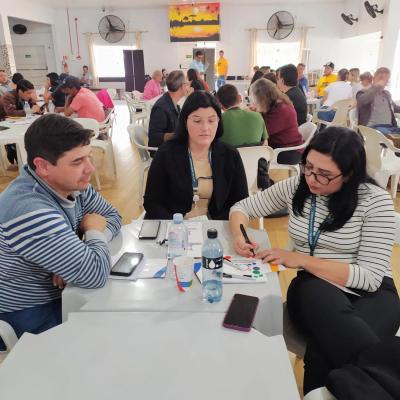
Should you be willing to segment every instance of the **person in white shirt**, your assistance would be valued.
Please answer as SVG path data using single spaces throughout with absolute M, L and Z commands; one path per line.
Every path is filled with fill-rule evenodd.
M 198 71 L 202 75 L 204 75 L 209 66 L 209 64 L 208 63 L 204 63 L 204 54 L 202 51 L 198 50 L 195 52 L 195 56 L 193 60 L 189 66 L 189 69 L 194 69 Z
M 83 72 L 80 78 L 80 82 L 85 86 L 91 86 L 93 82 L 93 79 L 90 73 L 89 74 L 89 69 L 87 65 L 84 65 L 83 68 Z
M 341 69 L 338 73 L 338 80 L 328 85 L 329 86 L 325 89 L 325 93 L 323 99 L 323 108 L 328 108 L 337 102 L 341 100 L 351 99 L 353 96 L 353 89 L 347 81 L 348 80 L 349 72 L 347 69 Z M 318 118 L 328 122 L 332 121 L 335 115 L 336 111 L 334 110 L 327 110 L 318 112 Z

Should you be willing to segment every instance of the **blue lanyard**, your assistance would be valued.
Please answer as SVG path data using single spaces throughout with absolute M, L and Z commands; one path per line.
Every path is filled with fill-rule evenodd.
M 190 167 L 191 171 L 192 187 L 194 192 L 197 192 L 198 190 L 198 180 L 196 176 L 194 165 L 191 152 L 192 151 L 188 150 Z M 208 153 L 208 157 L 210 165 L 211 165 L 211 149 L 209 149 Z
M 310 256 L 314 256 L 314 251 L 317 245 L 317 243 L 321 233 L 320 229 L 318 228 L 314 234 L 314 230 L 315 219 L 316 209 L 316 196 L 312 194 L 311 207 L 309 220 L 308 233 L 308 242 L 310 250 Z

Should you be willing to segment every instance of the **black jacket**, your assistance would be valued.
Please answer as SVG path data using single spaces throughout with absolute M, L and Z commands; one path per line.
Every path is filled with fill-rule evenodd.
M 286 93 L 286 94 L 290 99 L 292 102 L 297 114 L 297 118 L 298 126 L 302 125 L 303 124 L 307 121 L 307 101 L 303 91 L 297 86 L 290 88 Z
M 149 147 L 158 147 L 164 142 L 164 133 L 170 133 L 174 132 L 176 127 L 179 115 L 179 106 L 176 108 L 168 92 L 162 95 L 155 103 L 152 108 L 150 116 L 148 137 L 149 135 Z
M 149 170 L 144 201 L 144 207 L 146 211 L 146 219 L 172 219 L 173 213 L 180 213 L 184 215 L 192 209 L 193 193 L 187 144 L 181 144 L 173 140 L 164 143 L 157 152 Z M 235 149 L 217 139 L 212 146 L 211 160 L 213 179 L 213 193 L 209 203 L 208 211 L 210 219 L 228 220 L 230 207 L 239 201 L 248 196 L 247 181 L 242 161 L 239 152 Z

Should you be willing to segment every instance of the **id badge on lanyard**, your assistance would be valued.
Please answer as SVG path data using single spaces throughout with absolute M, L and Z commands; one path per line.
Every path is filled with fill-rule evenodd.
M 199 189 L 198 180 L 196 176 L 196 174 L 193 161 L 191 153 L 189 149 L 189 160 L 191 172 L 191 176 L 193 193 L 193 202 L 196 208 L 198 202 L 200 199 L 200 197 L 198 193 Z M 210 166 L 211 164 L 211 150 L 209 150 L 208 155 Z

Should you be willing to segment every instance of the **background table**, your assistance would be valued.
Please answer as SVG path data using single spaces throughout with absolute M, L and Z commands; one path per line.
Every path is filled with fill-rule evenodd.
M 8 127 L 8 129 L 0 131 L 0 145 L 4 145 L 11 144 L 15 143 L 17 148 L 17 153 L 19 169 L 21 171 L 23 167 L 27 162 L 27 155 L 24 144 L 24 137 L 27 130 L 30 125 L 30 123 L 34 121 L 34 119 L 28 123 L 23 125 L 10 123 L 5 121 L 0 122 L 0 126 Z
M 192 400 L 217 399 L 241 400 L 245 399 L 258 400 L 274 399 L 295 400 L 299 397 L 284 341 L 282 336 L 267 337 L 254 330 L 247 333 L 230 330 L 223 328 L 221 314 L 189 313 L 80 313 L 71 315 L 68 322 L 37 336 L 25 334 L 20 340 L 0 367 L 0 391 L 2 399 L 13 400 L 66 400 L 77 399 L 94 400 L 127 399 Z
M 202 289 L 201 285 L 195 277 L 191 291 L 184 293 L 179 292 L 174 281 L 166 279 L 140 279 L 135 282 L 124 280 L 108 280 L 104 288 L 98 289 L 84 289 L 69 285 L 63 290 L 62 299 L 63 321 L 67 320 L 68 313 L 78 311 L 94 312 L 103 311 L 123 312 L 134 311 L 138 312 L 149 311 L 179 312 L 222 313 L 226 312 L 235 293 L 241 293 L 255 296 L 261 298 L 254 323 L 255 328 L 266 335 L 271 336 L 282 333 L 282 297 L 277 273 L 269 273 L 267 282 L 250 284 L 223 284 L 223 297 L 220 303 L 203 303 L 201 299 Z M 141 252 L 150 258 L 166 258 L 167 247 L 156 244 L 154 240 L 139 240 L 138 235 L 142 221 L 137 221 L 123 227 L 120 235 L 110 243 L 110 250 L 112 257 L 117 259 L 124 251 Z M 203 226 L 204 238 L 206 230 L 210 227 L 215 227 L 218 231 L 224 250 L 224 254 L 235 254 L 232 247 L 228 221 L 204 221 Z M 263 231 L 248 229 L 249 236 L 258 242 L 262 248 L 269 248 L 270 246 L 267 234 Z M 164 238 L 167 222 L 163 221 L 158 237 Z

